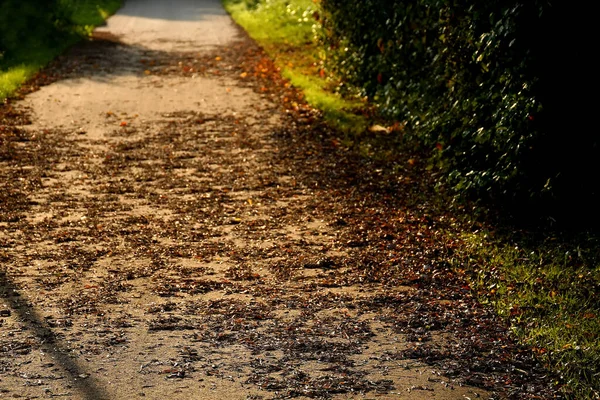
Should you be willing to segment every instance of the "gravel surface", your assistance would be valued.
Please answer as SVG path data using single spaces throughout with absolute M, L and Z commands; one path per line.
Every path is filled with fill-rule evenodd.
M 0 398 L 146 399 L 446 399 L 555 398 L 550 382 L 529 351 L 519 346 L 492 312 L 475 302 L 461 272 L 450 269 L 447 261 L 456 245 L 444 234 L 456 225 L 451 215 L 428 208 L 429 180 L 408 160 L 392 172 L 377 168 L 340 147 L 338 139 L 280 76 L 271 61 L 227 16 L 217 1 L 129 1 L 89 42 L 77 46 L 46 69 L 24 88 L 20 99 L 0 108 Z

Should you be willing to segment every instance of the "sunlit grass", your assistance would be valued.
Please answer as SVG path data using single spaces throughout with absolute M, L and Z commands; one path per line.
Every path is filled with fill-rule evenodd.
M 471 273 L 473 287 L 478 293 L 482 302 L 488 302 L 495 307 L 499 315 L 506 319 L 519 339 L 530 346 L 549 368 L 561 374 L 566 396 L 576 399 L 600 398 L 600 260 L 600 244 L 598 238 L 592 235 L 568 240 L 549 238 L 539 241 L 520 239 L 514 234 L 509 237 L 492 239 L 487 232 L 463 234 L 462 256 L 458 258 L 458 267 L 466 267 Z
M 317 78 L 311 75 L 307 75 L 292 68 L 287 68 L 283 70 L 283 76 L 289 80 L 296 87 L 301 88 L 304 94 L 306 101 L 314 107 L 322 110 L 326 121 L 335 128 L 343 132 L 353 133 L 357 134 L 367 129 L 367 122 L 365 118 L 350 112 L 353 109 L 357 109 L 363 106 L 361 102 L 344 99 L 323 89 L 323 83 Z
M 10 58 L 0 58 L 0 102 L 10 96 L 25 82 L 29 79 L 41 68 L 72 45 L 83 36 L 90 34 L 94 27 L 103 23 L 106 18 L 118 10 L 121 5 L 121 0 L 61 0 L 60 4 L 66 14 L 74 24 L 72 32 L 66 32 L 60 40 L 48 40 L 41 34 L 32 29 L 27 42 L 21 43 L 19 48 L 12 51 Z M 14 18 L 20 18 L 16 14 Z
M 324 55 L 317 38 L 319 28 L 318 17 L 318 3 L 311 0 L 297 0 L 292 2 L 281 0 L 266 0 L 259 2 L 251 0 L 223 0 L 224 6 L 238 24 L 244 28 L 265 50 L 273 59 L 285 78 L 289 79 L 292 84 L 303 92 L 306 100 L 310 105 L 322 111 L 325 119 L 330 125 L 344 133 L 357 133 L 365 129 L 367 125 L 366 119 L 354 112 L 364 106 L 360 101 L 344 98 L 334 91 L 335 79 L 325 72 Z
M 245 0 L 224 0 L 224 5 L 227 10 L 241 26 L 249 32 L 254 39 L 260 42 L 285 43 L 297 45 L 311 43 L 313 39 L 316 22 L 312 14 L 317 11 L 315 3 L 311 0 L 298 0 L 291 2 L 280 0 L 267 0 L 257 3 Z
M 1 100 L 7 97 L 19 88 L 19 86 L 32 76 L 37 70 L 36 66 L 29 65 L 27 66 L 23 65 L 21 66 L 14 67 L 9 70 L 5 72 L 0 72 L 0 100 Z

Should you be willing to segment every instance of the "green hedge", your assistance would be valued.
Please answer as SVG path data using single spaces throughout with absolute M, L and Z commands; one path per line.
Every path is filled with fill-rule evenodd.
M 59 12 L 57 1 L 47 0 L 3 0 L 0 4 L 0 53 L 5 58 L 10 58 L 12 53 L 19 50 L 26 43 L 30 43 L 30 39 L 32 35 L 32 31 L 35 31 L 37 37 L 43 38 L 43 40 L 53 40 L 56 35 L 59 22 Z
M 0 0 L 0 68 L 5 68 L 16 64 L 30 62 L 29 58 L 37 60 L 41 51 L 59 46 L 70 40 L 74 41 L 88 34 L 91 29 L 91 25 L 97 25 L 103 21 L 102 8 L 107 8 L 112 12 L 120 6 L 120 0 Z
M 380 106 L 382 112 L 390 118 L 407 121 L 412 137 L 432 155 L 432 159 L 443 172 L 447 182 L 460 194 L 510 205 L 512 209 L 530 212 L 534 207 L 547 215 L 570 215 L 585 203 L 590 211 L 598 199 L 597 186 L 581 176 L 597 165 L 598 138 L 594 132 L 568 128 L 570 119 L 561 117 L 560 105 L 563 100 L 554 88 L 556 84 L 556 64 L 565 61 L 559 59 L 564 50 L 559 47 L 560 34 L 566 34 L 566 23 L 559 24 L 561 11 L 549 1 L 492 0 L 483 2 L 472 0 L 365 0 L 358 2 L 339 0 L 322 0 L 324 37 L 338 73 L 347 81 L 359 87 Z M 567 132 L 573 140 L 566 143 Z

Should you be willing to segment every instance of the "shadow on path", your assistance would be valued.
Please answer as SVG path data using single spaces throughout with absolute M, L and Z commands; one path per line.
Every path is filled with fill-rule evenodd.
M 75 80 L 85 80 L 110 83 L 117 77 L 138 77 L 140 84 L 146 84 L 157 76 L 168 75 L 192 79 L 196 77 L 209 77 L 229 75 L 236 76 L 244 69 L 239 59 L 248 52 L 244 35 L 240 35 L 239 39 L 226 46 L 217 46 L 209 51 L 198 49 L 198 51 L 170 51 L 151 49 L 140 45 L 124 43 L 116 36 L 109 32 L 95 32 L 91 40 L 77 44 L 38 73 L 36 77 L 22 87 L 20 93 L 24 95 L 37 90 L 41 86 L 45 86 L 60 81 L 64 84 L 76 84 Z
M 68 348 L 63 344 L 58 336 L 48 325 L 26 297 L 21 293 L 4 271 L 0 271 L 0 297 L 9 309 L 14 312 L 17 320 L 39 340 L 41 350 L 49 355 L 66 376 L 75 391 L 79 392 L 82 399 L 89 400 L 105 400 L 110 398 L 107 392 L 96 384 L 95 380 L 88 374 L 83 366 L 77 362 L 76 358 L 71 357 Z
M 115 16 L 123 16 L 148 19 L 171 21 L 198 21 L 212 18 L 216 16 L 224 16 L 228 15 L 219 0 L 126 0 L 124 5 Z

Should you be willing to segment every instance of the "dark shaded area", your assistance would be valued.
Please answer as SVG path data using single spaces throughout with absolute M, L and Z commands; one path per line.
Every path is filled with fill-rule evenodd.
M 421 148 L 440 172 L 442 180 L 462 199 L 470 199 L 515 218 L 513 222 L 522 226 L 557 225 L 563 229 L 598 229 L 600 218 L 598 207 L 600 180 L 599 134 L 590 116 L 595 115 L 594 106 L 586 94 L 597 82 L 589 57 L 593 34 L 588 27 L 593 25 L 580 10 L 563 2 L 503 0 L 480 2 L 465 1 L 449 2 L 367 0 L 358 4 L 335 0 L 324 0 L 326 36 L 337 70 L 346 80 L 360 86 L 370 97 L 377 96 L 382 111 L 388 118 L 408 122 L 414 143 Z
M 535 89 L 543 108 L 532 127 L 542 133 L 532 145 L 525 167 L 532 178 L 532 182 L 545 176 L 553 178 L 549 195 L 541 202 L 534 202 L 525 212 L 553 217 L 559 226 L 574 230 L 584 228 L 600 232 L 600 160 L 600 130 L 593 116 L 597 114 L 596 105 L 591 96 L 598 90 L 598 79 L 594 64 L 589 57 L 589 48 L 594 47 L 591 16 L 563 2 L 554 2 L 535 25 L 523 23 L 524 36 L 531 41 L 527 44 L 533 56 L 527 73 L 539 79 Z

